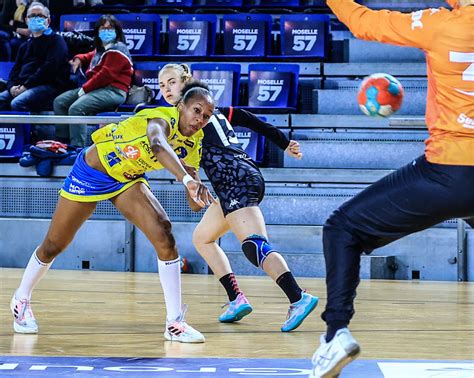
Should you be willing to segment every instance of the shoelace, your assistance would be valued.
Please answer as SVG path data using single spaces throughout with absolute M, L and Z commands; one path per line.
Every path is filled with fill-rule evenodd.
M 228 301 L 228 302 L 221 306 L 221 309 L 227 306 L 229 306 L 232 304 L 230 303 L 236 302 L 239 297 L 241 294 L 239 294 L 236 298 L 236 299 L 232 301 Z

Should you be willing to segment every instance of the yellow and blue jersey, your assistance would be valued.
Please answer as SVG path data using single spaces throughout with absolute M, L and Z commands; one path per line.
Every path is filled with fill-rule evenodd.
M 198 169 L 201 156 L 201 149 L 203 134 L 202 130 L 190 137 L 183 136 L 178 129 L 179 113 L 176 107 L 159 107 L 143 110 L 118 124 L 110 124 L 94 132 L 91 137 L 97 148 L 99 159 L 109 175 L 120 182 L 127 182 L 148 172 L 164 168 L 152 152 L 147 135 L 147 127 L 149 119 L 162 118 L 169 124 L 170 130 L 168 142 L 176 153 L 178 157 L 184 160 L 187 164 Z

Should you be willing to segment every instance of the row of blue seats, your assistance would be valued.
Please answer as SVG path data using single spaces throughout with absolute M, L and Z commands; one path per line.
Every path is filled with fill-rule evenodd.
M 274 21 L 271 15 L 265 14 L 234 14 L 224 15 L 220 25 L 216 15 L 206 14 L 187 14 L 169 15 L 166 20 L 166 32 L 163 32 L 162 19 L 159 15 L 137 13 L 133 14 L 117 14 L 116 16 L 122 23 L 127 44 L 132 56 L 152 56 L 161 55 L 202 57 L 223 55 L 227 58 L 234 57 L 241 57 L 246 58 L 255 57 L 259 58 L 272 55 L 272 26 Z M 280 19 L 280 38 L 278 58 L 294 57 L 299 58 L 318 58 L 322 59 L 327 58 L 329 34 L 329 15 L 282 15 Z M 93 26 L 100 14 L 62 15 L 59 23 L 61 31 L 76 31 L 91 35 L 93 31 Z M 221 54 L 217 54 L 216 47 L 216 38 L 222 36 Z M 168 41 L 164 49 L 162 37 Z
M 129 6 L 129 7 L 138 6 L 138 7 L 145 6 L 165 8 L 168 7 L 188 8 L 195 7 L 203 7 L 222 8 L 226 7 L 235 8 L 290 8 L 313 7 L 321 7 L 325 6 L 325 0 L 143 0 L 121 1 L 119 2 L 111 0 L 109 1 L 105 0 L 104 3 L 106 7 L 116 7 L 120 9 Z
M 286 111 L 296 110 L 298 93 L 299 65 L 295 64 L 250 64 L 248 68 L 248 106 L 254 108 L 265 108 L 282 109 Z M 239 97 L 241 70 L 240 64 L 192 64 L 191 67 L 194 77 L 207 83 L 215 98 L 217 103 L 221 106 L 239 105 L 241 101 Z M 155 91 L 156 98 L 153 105 L 167 105 L 159 94 L 158 73 L 166 63 L 148 62 L 138 62 L 134 64 L 135 71 L 134 75 L 136 84 L 140 86 L 147 85 Z M 13 64 L 9 62 L 0 62 L 0 78 L 6 79 Z

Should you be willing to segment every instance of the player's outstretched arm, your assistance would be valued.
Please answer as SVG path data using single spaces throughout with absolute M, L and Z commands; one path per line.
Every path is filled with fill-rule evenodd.
M 167 141 L 167 136 L 170 132 L 168 123 L 164 119 L 158 118 L 148 120 L 147 132 L 147 136 L 149 140 L 151 149 L 159 162 L 163 165 L 163 167 L 172 173 L 177 179 L 183 183 L 189 192 L 189 195 L 200 208 L 210 204 L 208 197 L 209 193 L 208 189 L 201 183 L 195 180 L 188 174 L 175 153 Z
M 201 181 L 198 170 L 194 167 L 189 165 L 182 159 L 180 159 L 181 163 L 189 175 L 196 181 L 201 183 Z M 188 203 L 191 209 L 196 212 L 200 211 L 203 208 L 197 204 L 190 196 L 189 192 L 187 192 L 186 195 Z M 206 204 L 210 204 L 217 201 L 206 187 L 206 192 L 203 193 L 203 200 Z
M 301 160 L 303 156 L 303 154 L 301 151 L 300 145 L 297 141 L 291 140 L 288 146 L 285 150 L 285 154 L 286 153 L 291 157 Z
M 441 27 L 443 19 L 449 15 L 449 11 L 445 9 L 426 9 L 407 14 L 395 11 L 383 10 L 375 11 L 359 4 L 352 0 L 327 0 L 327 4 L 340 21 L 344 23 L 357 38 L 393 44 L 403 46 L 410 46 L 424 49 L 429 47 L 437 28 Z

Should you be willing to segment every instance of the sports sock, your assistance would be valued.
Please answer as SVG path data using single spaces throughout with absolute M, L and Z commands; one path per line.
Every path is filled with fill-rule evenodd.
M 160 278 L 160 282 L 163 289 L 168 321 L 172 321 L 178 318 L 181 313 L 181 285 L 180 260 L 178 256 L 177 260 L 163 261 L 158 258 L 158 269 Z
M 239 287 L 235 276 L 234 273 L 230 273 L 225 275 L 219 279 L 220 283 L 222 284 L 226 291 L 229 299 L 229 301 L 234 301 L 241 292 L 240 288 Z
M 31 299 L 31 295 L 33 290 L 49 269 L 52 264 L 54 260 L 49 263 L 43 263 L 37 256 L 36 252 L 39 248 L 36 248 L 29 260 L 29 261 L 23 275 L 19 288 L 16 290 L 15 295 L 16 299 L 21 299 L 25 298 L 29 300 Z
M 302 298 L 302 290 L 297 283 L 292 273 L 288 271 L 279 276 L 276 280 L 277 285 L 282 289 L 288 298 L 290 303 L 294 303 L 298 301 Z
M 328 323 L 327 327 L 326 338 L 326 342 L 330 342 L 334 337 L 336 333 L 339 329 L 345 328 L 350 324 L 346 321 L 341 321 L 337 320 L 339 321 L 333 321 L 329 323 Z

